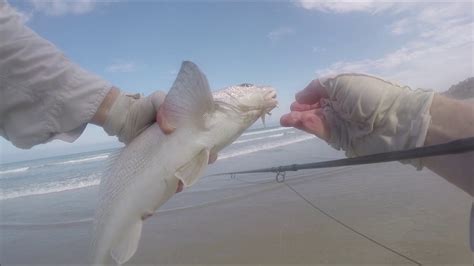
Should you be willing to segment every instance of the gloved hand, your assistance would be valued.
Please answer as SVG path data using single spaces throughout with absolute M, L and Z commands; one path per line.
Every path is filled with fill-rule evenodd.
M 114 101 L 109 110 L 102 126 L 107 133 L 112 136 L 117 136 L 120 141 L 126 144 L 130 143 L 135 137 L 156 121 L 157 121 L 160 127 L 165 134 L 171 134 L 174 130 L 174 128 L 170 127 L 163 116 L 160 107 L 164 101 L 166 94 L 160 91 L 158 91 L 146 97 L 141 97 L 140 94 L 131 95 L 123 93 L 120 93 Z M 209 157 L 209 165 L 217 160 L 217 154 Z M 179 181 L 176 193 L 183 191 L 183 183 Z M 114 93 L 118 92 L 117 88 Z
M 379 78 L 360 74 L 341 74 L 336 76 L 327 77 L 312 81 L 304 90 L 296 94 L 296 100 L 291 107 L 292 112 L 281 117 L 281 125 L 286 126 L 292 126 L 314 134 L 322 138 L 335 148 L 346 150 L 346 156 L 351 157 L 411 148 L 423 146 L 431 119 L 430 112 L 434 91 L 415 90 L 392 83 Z M 419 160 L 408 161 L 420 170 L 421 165 Z
M 110 109 L 103 125 L 104 130 L 110 135 L 117 136 L 120 142 L 127 144 L 154 122 L 159 107 L 163 102 L 166 95 L 162 91 L 157 91 L 147 97 L 141 97 L 140 94 L 131 95 L 122 93 L 117 97 Z

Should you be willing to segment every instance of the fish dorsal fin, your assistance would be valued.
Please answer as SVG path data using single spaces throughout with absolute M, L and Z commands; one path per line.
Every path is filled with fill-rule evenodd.
M 208 149 L 204 149 L 197 154 L 194 158 L 183 166 L 179 168 L 175 174 L 176 177 L 181 180 L 186 187 L 188 187 L 194 184 L 202 174 L 208 164 L 209 157 L 209 153 L 210 153 Z
M 142 220 L 138 219 L 135 223 L 126 230 L 122 232 L 121 238 L 119 242 L 114 246 L 112 248 L 110 253 L 112 258 L 114 259 L 116 263 L 120 265 L 128 261 L 135 253 L 138 247 L 139 240 L 140 240 L 143 222 Z
M 205 76 L 194 63 L 187 61 L 182 63 L 181 68 L 173 85 L 167 95 L 163 104 L 163 112 L 166 120 L 169 125 L 175 128 L 180 127 L 180 124 L 187 123 L 196 123 L 199 125 L 204 125 L 204 115 L 213 111 L 214 109 L 214 102 L 207 79 Z

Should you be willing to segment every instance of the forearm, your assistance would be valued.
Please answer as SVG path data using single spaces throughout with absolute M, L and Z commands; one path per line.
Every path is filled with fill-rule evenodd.
M 451 99 L 440 95 L 435 95 L 430 111 L 432 120 L 425 141 L 425 146 L 433 145 L 448 142 L 457 139 L 470 137 L 474 137 L 474 105 L 463 101 Z M 422 164 L 428 168 L 474 197 L 474 152 L 464 154 L 441 156 L 426 158 L 422 160 Z
M 20 18 L 12 8 L 2 0 L 0 2 L 0 60 L 0 134 L 13 143 L 16 147 L 27 148 L 57 138 L 68 141 L 72 141 L 80 135 L 88 122 L 92 119 L 111 86 L 108 82 L 84 70 L 64 56 L 62 52 L 49 42 L 39 36 L 21 22 Z

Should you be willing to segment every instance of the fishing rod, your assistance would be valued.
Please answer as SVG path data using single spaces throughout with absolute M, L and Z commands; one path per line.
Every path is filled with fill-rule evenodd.
M 295 171 L 307 169 L 311 169 L 335 167 L 355 165 L 369 164 L 420 158 L 444 155 L 465 153 L 467 152 L 474 151 L 474 137 L 455 140 L 447 143 L 415 148 L 407 150 L 398 151 L 394 151 L 369 155 L 350 158 L 311 163 L 285 165 L 276 167 L 256 169 L 252 170 L 219 173 L 210 175 L 211 176 L 230 175 L 233 180 L 237 174 L 260 173 L 277 173 L 275 178 L 278 183 L 285 182 L 286 171 Z

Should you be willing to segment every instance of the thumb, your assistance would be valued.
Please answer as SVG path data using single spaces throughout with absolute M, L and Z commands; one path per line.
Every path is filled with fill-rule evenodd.
M 162 105 L 165 99 L 166 95 L 164 92 L 160 91 L 156 91 L 149 96 L 147 97 L 150 97 L 151 103 L 152 103 L 156 113 L 157 112 L 158 112 L 159 107 Z
M 324 140 L 328 141 L 330 138 L 330 128 L 326 121 L 321 109 L 317 109 L 313 110 L 305 111 L 301 112 L 297 111 L 293 111 L 289 113 L 282 116 L 280 120 L 281 125 L 285 127 L 293 127 L 304 131 L 308 133 L 313 134 Z
M 166 120 L 163 110 L 162 105 L 166 97 L 165 93 L 160 91 L 156 91 L 151 95 L 149 96 L 155 110 L 156 116 L 156 121 L 157 123 L 165 134 L 169 134 L 173 132 L 175 128 L 170 125 L 169 124 Z
M 302 128 L 302 124 L 301 117 L 302 112 L 297 111 L 293 111 L 284 115 L 280 118 L 280 124 L 284 127 L 294 127 L 300 129 Z
M 176 129 L 168 123 L 165 116 L 164 115 L 163 108 L 164 107 L 160 106 L 156 114 L 156 121 L 159 126 L 163 132 L 163 133 L 168 134 L 170 134 Z

